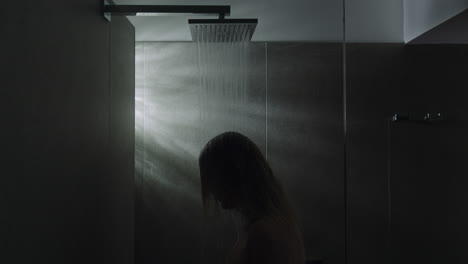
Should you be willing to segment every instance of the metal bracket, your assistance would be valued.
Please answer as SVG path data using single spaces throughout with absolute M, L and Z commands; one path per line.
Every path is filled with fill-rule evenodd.
M 186 14 L 209 15 L 219 15 L 220 19 L 230 15 L 230 6 L 212 5 L 214 6 L 206 5 L 118 5 L 114 4 L 112 0 L 103 0 L 104 5 L 103 10 L 104 15 L 110 22 L 111 15 L 128 16 L 147 16 L 163 14 Z
M 410 114 L 403 113 L 405 114 L 400 113 L 397 113 L 393 114 L 391 119 L 392 119 L 393 122 L 408 121 L 410 120 L 409 115 Z
M 106 7 L 112 5 L 107 1 L 109 0 L 103 0 L 103 14 L 106 19 L 110 22 L 111 20 L 111 14 L 110 12 L 106 12 L 107 7 L 106 9 Z

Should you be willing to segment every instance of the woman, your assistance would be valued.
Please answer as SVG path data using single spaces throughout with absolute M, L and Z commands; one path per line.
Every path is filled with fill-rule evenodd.
M 226 132 L 217 136 L 208 142 L 201 152 L 199 160 L 203 202 L 206 208 L 210 200 L 220 203 L 223 209 L 230 210 L 240 216 L 242 224 L 237 241 L 227 258 L 226 263 L 232 264 L 304 264 L 304 248 L 302 238 L 292 209 L 281 186 L 274 176 L 270 167 L 258 147 L 247 137 L 237 132 Z

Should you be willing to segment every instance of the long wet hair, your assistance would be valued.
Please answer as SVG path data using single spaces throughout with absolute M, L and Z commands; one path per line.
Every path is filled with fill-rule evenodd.
M 291 224 L 299 231 L 295 215 L 284 191 L 277 179 L 275 178 L 271 168 L 260 150 L 255 143 L 245 136 L 237 132 L 225 132 L 211 139 L 202 150 L 199 157 L 199 161 L 202 197 L 205 210 L 210 210 L 217 193 L 229 193 L 236 196 L 240 203 L 240 208 L 238 208 L 242 214 L 252 221 L 266 217 L 278 217 Z

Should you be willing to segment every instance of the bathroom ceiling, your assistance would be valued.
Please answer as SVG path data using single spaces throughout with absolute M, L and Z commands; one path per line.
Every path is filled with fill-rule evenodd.
M 343 37 L 342 14 L 342 0 L 115 0 L 116 4 L 168 5 L 231 5 L 231 14 L 229 18 L 258 18 L 259 22 L 252 41 L 341 41 Z M 211 18 L 207 16 L 165 15 L 166 16 L 140 17 L 128 17 L 136 29 L 136 41 L 191 41 L 191 37 L 187 19 L 192 18 Z
M 231 6 L 231 14 L 229 18 L 258 18 L 259 22 L 251 41 L 288 41 L 339 42 L 343 40 L 343 0 L 114 0 L 116 4 L 145 5 L 227 5 Z M 409 41 L 424 33 L 468 8 L 468 0 L 346 0 L 346 41 L 351 42 L 380 42 L 385 43 Z M 182 15 L 172 15 L 163 16 L 129 17 L 136 29 L 136 41 L 191 41 L 191 36 L 187 20 L 191 18 L 211 18 L 206 16 Z

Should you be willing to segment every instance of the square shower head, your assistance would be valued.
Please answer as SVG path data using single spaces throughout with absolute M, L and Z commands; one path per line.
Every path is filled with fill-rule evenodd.
M 189 24 L 193 41 L 202 42 L 239 42 L 250 41 L 258 23 L 258 19 L 189 19 Z

